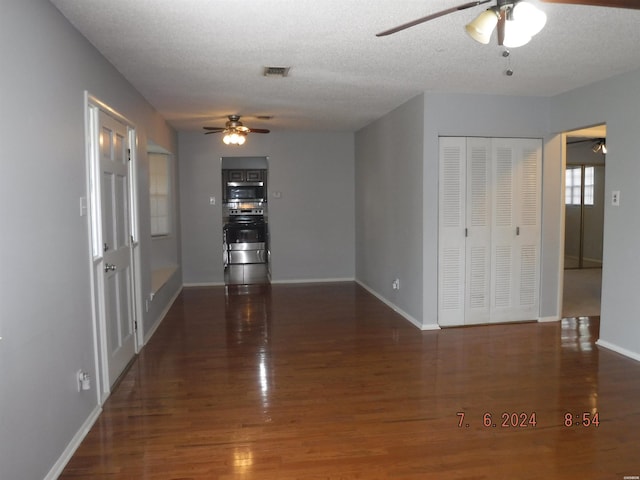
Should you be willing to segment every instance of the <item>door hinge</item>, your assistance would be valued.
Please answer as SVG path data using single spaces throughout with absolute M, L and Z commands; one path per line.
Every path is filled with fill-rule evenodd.
M 131 161 L 131 149 L 127 149 L 128 159 L 128 161 Z
M 138 324 L 137 320 L 135 321 L 134 322 L 134 329 L 137 333 L 138 329 Z

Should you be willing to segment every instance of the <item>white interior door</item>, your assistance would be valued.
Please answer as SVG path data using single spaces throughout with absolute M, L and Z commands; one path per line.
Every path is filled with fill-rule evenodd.
M 464 325 L 486 323 L 490 322 L 491 256 L 491 243 L 492 239 L 491 210 L 491 170 L 492 161 L 491 138 L 467 138 L 467 188 L 466 197 L 467 201 L 466 238 L 466 284 Z
M 103 250 L 103 288 L 107 365 L 109 385 L 113 384 L 133 357 L 135 353 L 135 338 L 133 292 L 131 225 L 130 220 L 129 163 L 128 126 L 100 110 L 99 123 L 99 148 L 101 207 L 101 219 Z
M 493 202 L 492 277 L 492 322 L 506 322 L 538 319 L 539 307 L 539 276 L 541 223 L 540 219 L 541 161 L 541 141 L 537 139 L 493 139 L 493 155 L 495 159 L 493 178 L 494 198 Z
M 439 201 L 438 314 L 438 323 L 443 326 L 533 320 L 538 318 L 539 299 L 540 244 L 541 222 L 541 184 L 542 148 L 540 139 L 440 137 Z
M 438 285 L 438 323 L 442 326 L 464 325 L 465 312 L 465 293 L 466 243 L 465 238 L 466 216 L 466 139 L 462 137 L 441 137 L 439 141 L 440 158 L 439 179 L 439 204 Z
M 491 167 L 492 163 L 491 138 L 440 137 L 439 219 L 439 262 L 438 266 L 439 288 L 438 323 L 443 326 L 490 323 L 491 289 Z
M 542 151 L 541 141 L 536 139 L 523 139 L 516 142 L 520 159 L 515 180 L 515 209 L 517 221 L 515 242 L 516 252 L 516 266 L 517 278 L 515 284 L 515 311 L 513 316 L 519 320 L 530 320 L 537 319 L 539 315 L 540 251 L 541 239 L 541 197 Z

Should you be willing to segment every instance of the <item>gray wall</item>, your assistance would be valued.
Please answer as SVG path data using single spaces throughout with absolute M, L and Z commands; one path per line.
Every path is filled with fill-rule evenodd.
M 353 133 L 287 133 L 273 132 L 267 135 L 251 135 L 241 148 L 224 145 L 219 135 L 204 135 L 200 133 L 180 133 L 180 178 L 184 284 L 210 284 L 223 282 L 222 244 L 222 225 L 221 156 L 269 156 L 268 186 L 270 194 L 268 205 L 273 281 L 303 281 L 341 279 L 353 279 L 355 274 L 354 179 L 354 146 Z M 209 205 L 209 196 L 216 196 L 216 206 Z M 273 192 L 281 192 L 281 198 L 274 198 Z
M 84 90 L 88 91 L 133 121 L 139 132 L 140 192 L 148 191 L 145 148 L 148 137 L 172 152 L 177 150 L 175 134 L 148 104 L 94 48 L 46 0 L 4 1 L 0 24 L 0 54 L 3 64 L 0 80 L 0 143 L 3 149 L 0 182 L 0 337 L 0 466 L 0 479 L 31 480 L 44 478 L 83 424 L 97 407 L 95 358 L 93 330 L 87 217 L 80 217 L 80 197 L 86 196 L 84 117 Z M 140 251 L 144 273 L 143 290 L 149 290 L 149 225 L 142 232 Z M 93 391 L 78 393 L 75 373 L 81 368 L 90 372 L 94 385 Z M 139 217 L 148 218 L 149 205 L 142 196 Z
M 543 98 L 480 95 L 425 94 L 425 160 L 423 181 L 424 221 L 423 267 L 424 287 L 424 324 L 437 324 L 437 317 L 438 193 L 438 172 L 439 164 L 438 136 L 466 136 L 544 138 L 548 135 L 548 100 Z M 542 259 L 542 283 L 550 281 L 558 284 L 558 269 L 549 271 L 550 278 L 544 278 L 545 273 L 544 264 L 549 261 L 557 263 L 557 249 L 555 252 L 556 258 L 550 258 L 549 252 L 543 246 Z M 554 312 L 558 309 L 556 291 L 553 300 L 541 292 L 541 304 Z M 549 236 L 549 230 L 555 230 L 555 235 L 560 236 L 559 225 L 548 225 L 545 221 L 545 205 L 543 197 L 543 243 L 545 232 Z M 543 154 L 543 170 L 550 167 L 549 162 L 560 163 L 560 159 L 552 159 Z M 543 195 L 547 194 L 543 186 Z
M 640 71 L 622 75 L 554 97 L 551 106 L 551 131 L 559 132 L 586 126 L 607 124 L 607 144 L 608 150 L 606 162 L 604 230 L 603 251 L 603 277 L 601 311 L 600 343 L 617 349 L 640 359 L 640 323 L 636 320 L 640 313 L 640 297 L 637 293 L 637 286 L 640 282 L 640 257 L 637 253 L 640 230 L 640 191 L 637 186 L 640 175 L 640 164 L 638 150 L 638 133 L 640 129 Z M 621 192 L 619 207 L 611 206 L 609 198 L 613 189 Z
M 418 96 L 358 132 L 356 138 L 356 279 L 400 310 L 418 325 L 422 325 L 422 218 L 423 133 L 424 101 L 422 96 Z M 392 283 L 395 278 L 400 279 L 400 290 L 392 290 Z
M 630 287 L 640 280 L 633 239 L 640 233 L 640 222 L 634 214 L 640 201 L 634 181 L 640 168 L 633 139 L 640 126 L 636 92 L 640 86 L 640 72 L 618 77 L 550 99 L 541 98 L 435 94 L 424 94 L 424 141 L 422 253 L 422 312 L 404 299 L 394 298 L 389 286 L 392 278 L 406 275 L 394 266 L 400 262 L 393 255 L 394 234 L 402 220 L 390 215 L 371 213 L 374 191 L 392 203 L 398 191 L 398 176 L 393 170 L 407 167 L 397 163 L 399 158 L 407 158 L 408 142 L 396 142 L 382 127 L 397 124 L 410 125 L 415 119 L 415 99 L 362 130 L 356 135 L 357 195 L 357 278 L 383 297 L 416 317 L 425 326 L 437 324 L 437 247 L 438 137 L 443 135 L 532 137 L 544 139 L 541 292 L 541 319 L 556 319 L 560 310 L 562 240 L 564 236 L 562 218 L 564 187 L 562 181 L 564 148 L 560 132 L 607 122 L 609 152 L 607 156 L 606 201 L 612 190 L 622 190 L 620 208 L 607 205 L 605 215 L 602 327 L 601 338 L 606 344 L 626 350 L 637 356 L 640 349 L 638 342 L 640 327 L 625 319 L 640 312 L 640 302 Z M 408 255 L 414 255 L 413 244 L 411 240 L 401 243 Z M 366 172 L 367 161 L 374 170 Z M 414 146 L 420 144 L 420 139 L 413 139 Z
M 139 136 L 139 192 L 148 190 L 145 146 L 151 141 L 179 155 L 185 261 L 186 282 L 222 282 L 220 206 L 210 207 L 207 200 L 212 193 L 220 200 L 219 156 L 235 154 L 214 135 L 183 134 L 179 151 L 174 133 L 153 109 L 46 0 L 8 1 L 0 17 L 0 56 L 3 60 L 3 73 L 0 77 L 0 144 L 4 150 L 0 180 L 0 337 L 0 478 L 15 480 L 44 478 L 97 406 L 96 391 L 77 393 L 75 372 L 83 367 L 96 379 L 93 333 L 87 218 L 79 215 L 79 198 L 86 196 L 83 93 L 87 90 L 136 123 Z M 437 322 L 437 176 L 439 135 L 526 136 L 545 138 L 543 196 L 542 316 L 558 312 L 559 270 L 563 153 L 559 132 L 606 122 L 608 133 L 606 197 L 614 190 L 622 191 L 620 207 L 605 207 L 601 343 L 640 359 L 640 299 L 635 290 L 640 281 L 640 256 L 636 255 L 640 226 L 640 203 L 637 134 L 640 129 L 640 72 L 633 72 L 548 99 L 428 94 L 414 99 L 358 133 L 356 142 L 351 134 L 287 134 L 253 135 L 241 155 L 269 155 L 271 191 L 282 191 L 282 198 L 271 202 L 275 281 L 355 277 L 356 220 L 358 224 L 358 278 L 427 326 Z M 149 226 L 141 223 L 142 294 L 149 293 L 151 263 Z M 406 216 L 375 214 L 380 202 L 374 193 L 406 212 Z M 400 120 L 410 131 L 400 143 L 384 129 Z M 152 328 L 165 304 L 157 297 L 143 321 Z M 401 289 L 395 299 L 389 291 L 391 278 L 401 277 Z M 148 218 L 147 195 L 140 195 L 140 219 Z M 421 186 L 406 178 L 407 192 L 402 176 L 421 176 Z M 167 288 L 179 290 L 179 273 Z M 421 257 L 422 266 L 408 265 L 408 259 Z M 379 238 L 365 221 L 370 217 Z M 411 223 L 418 212 L 418 229 Z
M 357 279 L 387 301 L 405 312 L 424 328 L 437 327 L 438 181 L 438 136 L 467 136 L 548 138 L 549 100 L 544 98 L 435 94 L 426 93 L 415 98 L 358 132 L 356 136 L 356 215 L 357 219 L 356 248 Z M 552 152 L 546 152 L 543 166 L 553 188 L 543 191 L 543 226 L 543 240 L 548 248 L 543 248 L 542 282 L 547 288 L 541 292 L 541 316 L 557 317 L 558 307 L 560 228 L 560 187 L 557 181 L 562 171 L 560 149 Z M 397 277 L 401 279 L 401 290 L 391 290 L 391 281 Z

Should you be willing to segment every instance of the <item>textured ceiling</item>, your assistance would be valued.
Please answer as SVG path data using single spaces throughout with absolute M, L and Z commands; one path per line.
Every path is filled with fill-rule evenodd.
M 469 38 L 462 28 L 487 6 L 483 5 L 455 13 L 380 39 L 375 34 L 394 26 L 462 3 L 466 0 L 401 0 L 384 2 L 372 0 L 225 0 L 50 0 L 143 95 L 177 130 L 200 130 L 203 125 L 222 125 L 229 114 L 240 114 L 249 127 L 282 130 L 356 131 L 421 92 L 439 92 L 550 96 L 627 71 L 640 69 L 640 11 L 597 7 L 546 4 L 530 0 L 549 15 L 545 29 L 526 46 L 511 50 L 510 58 L 504 58 L 494 39 L 490 45 L 480 45 Z M 264 66 L 291 66 L 290 75 L 285 78 L 263 77 Z M 254 119 L 255 115 L 273 115 L 273 120 Z M 510 77 L 503 73 L 509 66 L 515 73 Z

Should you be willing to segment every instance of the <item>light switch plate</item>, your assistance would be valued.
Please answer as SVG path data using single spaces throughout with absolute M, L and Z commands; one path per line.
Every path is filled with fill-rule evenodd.
M 210 196 L 209 199 L 209 204 L 212 205 L 216 205 L 216 197 L 214 196 Z
M 612 191 L 611 201 L 611 205 L 614 206 L 620 206 L 620 191 Z

